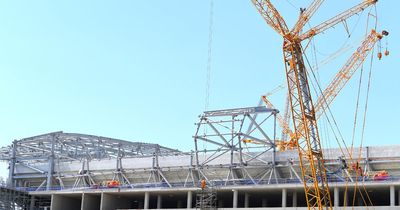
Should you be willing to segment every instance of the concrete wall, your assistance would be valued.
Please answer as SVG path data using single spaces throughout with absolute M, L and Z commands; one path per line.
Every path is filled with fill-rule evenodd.
M 85 193 L 83 195 L 82 202 L 82 206 L 81 210 L 99 210 L 100 208 L 101 199 L 101 195 L 98 195 Z
M 53 194 L 51 200 L 51 210 L 81 210 L 81 202 L 82 204 L 81 194 L 80 194 L 76 197 L 75 195 L 74 197 L 63 195 Z
M 141 199 L 139 202 L 138 200 L 128 196 L 124 196 L 119 194 L 114 194 L 102 193 L 102 197 L 101 201 L 100 210 L 106 210 L 123 209 L 136 208 L 134 209 L 142 208 L 141 203 Z
M 194 204 L 196 199 L 196 194 L 200 194 L 199 190 L 188 191 L 184 188 L 179 189 L 125 190 L 120 189 L 106 192 L 69 192 L 53 194 L 51 206 L 53 210 L 95 210 L 99 209 L 103 210 L 126 209 L 178 209 L 193 208 L 195 205 L 187 205 L 187 202 Z M 243 208 L 250 209 L 254 208 L 261 209 L 294 209 L 301 210 L 306 209 L 306 202 L 304 196 L 304 192 L 299 188 L 279 188 L 285 185 L 276 185 L 276 187 L 271 189 L 250 187 L 248 188 L 220 188 L 216 190 L 217 194 L 217 207 L 220 209 L 228 209 Z M 383 209 L 387 210 L 396 209 L 400 209 L 400 184 L 396 185 L 376 187 L 367 187 L 368 194 L 368 199 L 370 199 L 375 210 Z M 358 191 L 354 201 L 353 199 L 354 191 L 349 189 L 345 196 L 343 187 L 337 185 L 332 187 L 331 195 L 333 203 L 337 210 L 342 210 L 346 199 L 346 206 L 356 205 L 355 209 L 365 209 L 363 200 L 367 199 L 365 192 L 361 195 Z M 41 197 L 36 194 L 35 197 Z

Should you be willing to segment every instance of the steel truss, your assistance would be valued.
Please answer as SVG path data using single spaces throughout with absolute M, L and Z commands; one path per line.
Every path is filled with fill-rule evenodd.
M 213 111 L 204 112 L 200 117 L 194 138 L 195 150 L 190 153 L 184 153 L 154 144 L 135 143 L 101 137 L 86 135 L 68 134 L 59 132 L 47 134 L 15 141 L 11 146 L 0 149 L 0 157 L 10 163 L 10 170 L 9 189 L 44 190 L 79 189 L 96 188 L 110 180 L 117 180 L 122 188 L 161 187 L 199 187 L 199 181 L 205 179 L 210 186 L 255 185 L 281 183 L 301 183 L 298 155 L 290 151 L 275 154 L 275 117 L 277 110 L 260 107 L 245 108 Z M 345 164 L 349 157 L 342 157 L 338 159 L 335 158 L 326 163 L 331 180 L 346 180 L 353 181 L 356 176 L 353 170 L 348 171 L 349 165 Z M 370 163 L 368 147 L 364 153 L 365 160 L 360 161 L 359 165 L 364 167 L 364 174 L 368 174 L 369 170 L 374 170 L 374 162 Z M 115 145 L 112 150 L 101 155 L 102 159 L 95 159 L 94 152 L 96 148 L 100 151 L 108 150 L 95 145 L 100 142 L 107 145 Z M 142 152 L 135 155 L 127 155 L 129 146 L 133 149 L 133 145 L 146 145 L 147 151 L 141 146 Z M 82 137 L 93 137 L 93 144 L 88 144 L 89 140 Z M 72 141 L 71 136 L 75 137 L 77 142 Z M 73 148 L 69 145 L 80 145 Z M 366 178 L 359 176 L 358 180 Z
M 203 169 L 214 163 L 221 158 L 226 158 L 226 154 L 229 154 L 229 164 L 224 166 L 229 169 L 224 179 L 225 185 L 246 180 L 256 184 L 261 181 L 266 180 L 270 183 L 272 179 L 277 179 L 279 175 L 275 167 L 275 156 L 276 146 L 275 142 L 276 130 L 276 115 L 279 111 L 275 109 L 269 109 L 260 105 L 259 107 L 252 107 L 210 111 L 205 111 L 200 117 L 194 137 L 195 147 L 195 160 L 194 167 L 190 170 L 187 179 L 194 179 L 193 172 L 197 172 L 198 178 L 210 181 L 205 173 Z M 248 166 L 254 166 L 265 167 L 265 171 L 261 174 L 255 174 L 247 170 Z M 268 151 L 272 151 L 272 158 L 266 155 Z M 199 148 L 202 144 L 203 148 Z
M 38 172 L 43 179 L 37 190 L 45 189 L 50 190 L 53 185 L 63 188 L 62 174 L 55 173 L 55 167 L 60 165 L 63 162 L 78 161 L 82 162 L 82 168 L 76 176 L 76 180 L 73 186 L 74 188 L 85 187 L 96 185 L 96 181 L 92 179 L 88 163 L 92 160 L 110 159 L 114 157 L 117 161 L 116 168 L 114 174 L 115 179 L 120 181 L 121 183 L 130 185 L 129 181 L 124 174 L 121 158 L 138 157 L 149 157 L 163 155 L 170 155 L 183 154 L 179 150 L 173 149 L 155 144 L 136 142 L 132 142 L 104 137 L 72 133 L 54 132 L 50 133 L 14 141 L 11 146 L 0 148 L 0 160 L 8 161 L 10 166 L 8 184 L 9 187 L 17 187 L 16 180 L 22 177 L 16 177 L 14 173 L 16 164 Z M 48 165 L 47 170 L 39 169 L 35 165 L 43 163 Z

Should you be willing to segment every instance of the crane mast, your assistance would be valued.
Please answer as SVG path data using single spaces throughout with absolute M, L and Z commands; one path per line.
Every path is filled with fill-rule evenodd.
M 324 162 L 323 159 L 323 154 L 318 132 L 317 119 L 316 121 L 315 112 L 308 81 L 307 72 L 304 64 L 301 43 L 293 40 L 285 40 L 284 55 L 289 98 L 291 109 L 294 131 L 297 135 L 297 125 L 304 124 L 304 132 L 297 139 L 297 146 L 304 185 L 305 195 L 309 209 L 324 208 L 332 208 L 332 205 Z
M 307 71 L 304 64 L 303 55 L 302 41 L 312 37 L 328 29 L 354 15 L 371 5 L 375 4 L 378 0 L 365 0 L 361 3 L 347 10 L 311 29 L 304 34 L 300 34 L 302 28 L 319 8 L 323 1 L 321 0 L 314 0 L 308 8 L 301 13 L 299 18 L 293 29 L 289 30 L 283 18 L 272 4 L 270 0 L 252 0 L 252 2 L 267 24 L 283 37 L 283 52 L 289 99 L 294 130 L 294 138 L 298 150 L 300 166 L 302 173 L 302 178 L 308 209 L 332 209 L 332 201 L 330 195 L 325 165 L 324 164 L 323 153 L 317 125 L 316 113 L 311 94 L 308 80 Z M 303 128 L 303 132 L 300 132 L 300 128 Z

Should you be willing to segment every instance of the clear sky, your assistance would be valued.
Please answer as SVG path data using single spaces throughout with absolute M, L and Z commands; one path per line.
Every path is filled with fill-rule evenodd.
M 0 95 L 1 101 L 0 146 L 10 145 L 12 140 L 55 131 L 71 132 L 98 135 L 129 140 L 155 143 L 183 150 L 192 150 L 196 118 L 204 110 L 210 7 L 210 0 L 196 1 L 171 0 L 167 1 L 135 1 L 125 0 L 111 1 L 97 0 L 39 1 L 0 1 Z M 254 106 L 258 103 L 260 95 L 273 89 L 285 81 L 281 51 L 282 39 L 267 26 L 250 1 L 241 1 L 214 0 L 214 15 L 209 109 L 215 109 Z M 397 132 L 400 128 L 398 121 L 400 117 L 398 93 L 400 89 L 398 65 L 399 55 L 398 0 L 380 0 L 378 4 L 378 30 L 389 30 L 388 46 L 391 54 L 380 61 L 374 60 L 364 145 L 398 144 Z M 361 14 L 315 38 L 317 62 L 326 59 L 336 51 L 348 45 L 354 47 L 320 69 L 321 86 L 325 87 L 358 45 L 364 34 L 368 10 Z M 346 140 L 351 139 L 359 76 L 358 72 L 340 94 L 331 107 Z M 357 0 L 344 1 L 338 5 L 337 0 L 327 0 L 309 24 L 314 25 L 361 1 Z M 297 17 L 299 8 L 307 6 L 310 1 L 302 0 L 274 1 L 291 27 Z M 281 91 L 271 97 L 276 107 L 283 110 L 285 92 Z M 364 85 L 369 71 L 369 64 L 364 67 Z M 350 40 L 345 29 L 345 24 L 352 31 Z M 361 91 L 365 97 L 365 86 Z M 382 42 L 382 47 L 386 48 L 386 43 Z

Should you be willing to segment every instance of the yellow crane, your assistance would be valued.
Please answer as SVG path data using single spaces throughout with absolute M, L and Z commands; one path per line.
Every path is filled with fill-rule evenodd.
M 308 80 L 307 71 L 304 64 L 302 41 L 310 38 L 332 27 L 363 10 L 369 6 L 375 4 L 378 0 L 364 0 L 359 4 L 320 24 L 303 33 L 301 33 L 303 27 L 318 9 L 324 0 L 314 0 L 308 8 L 301 13 L 299 18 L 292 30 L 289 30 L 284 20 L 272 3 L 268 0 L 252 0 L 253 4 L 269 26 L 283 37 L 283 51 L 290 107 L 299 159 L 306 200 L 308 209 L 332 209 L 332 201 L 330 195 L 323 155 L 319 136 L 315 109 L 313 104 Z M 298 132 L 298 128 L 303 128 L 304 132 Z
M 351 78 L 354 74 L 360 67 L 363 63 L 369 54 L 373 49 L 378 41 L 383 38 L 381 37 L 389 35 L 387 31 L 382 31 L 382 33 L 379 33 L 374 30 L 371 30 L 370 34 L 365 38 L 360 46 L 352 55 L 345 64 L 338 72 L 329 84 L 318 98 L 314 105 L 316 114 L 316 118 L 317 120 L 322 116 L 338 94 Z M 287 134 L 290 138 L 290 140 L 283 139 L 277 142 L 278 149 L 283 150 L 292 149 L 296 149 L 296 136 L 293 132 L 289 127 L 288 119 L 283 119 L 282 116 L 277 115 L 277 119 L 283 133 Z M 266 94 L 261 97 L 268 108 L 275 109 L 272 103 L 268 99 Z M 300 124 L 296 130 L 301 135 L 304 131 L 304 127 L 299 127 L 302 124 Z

